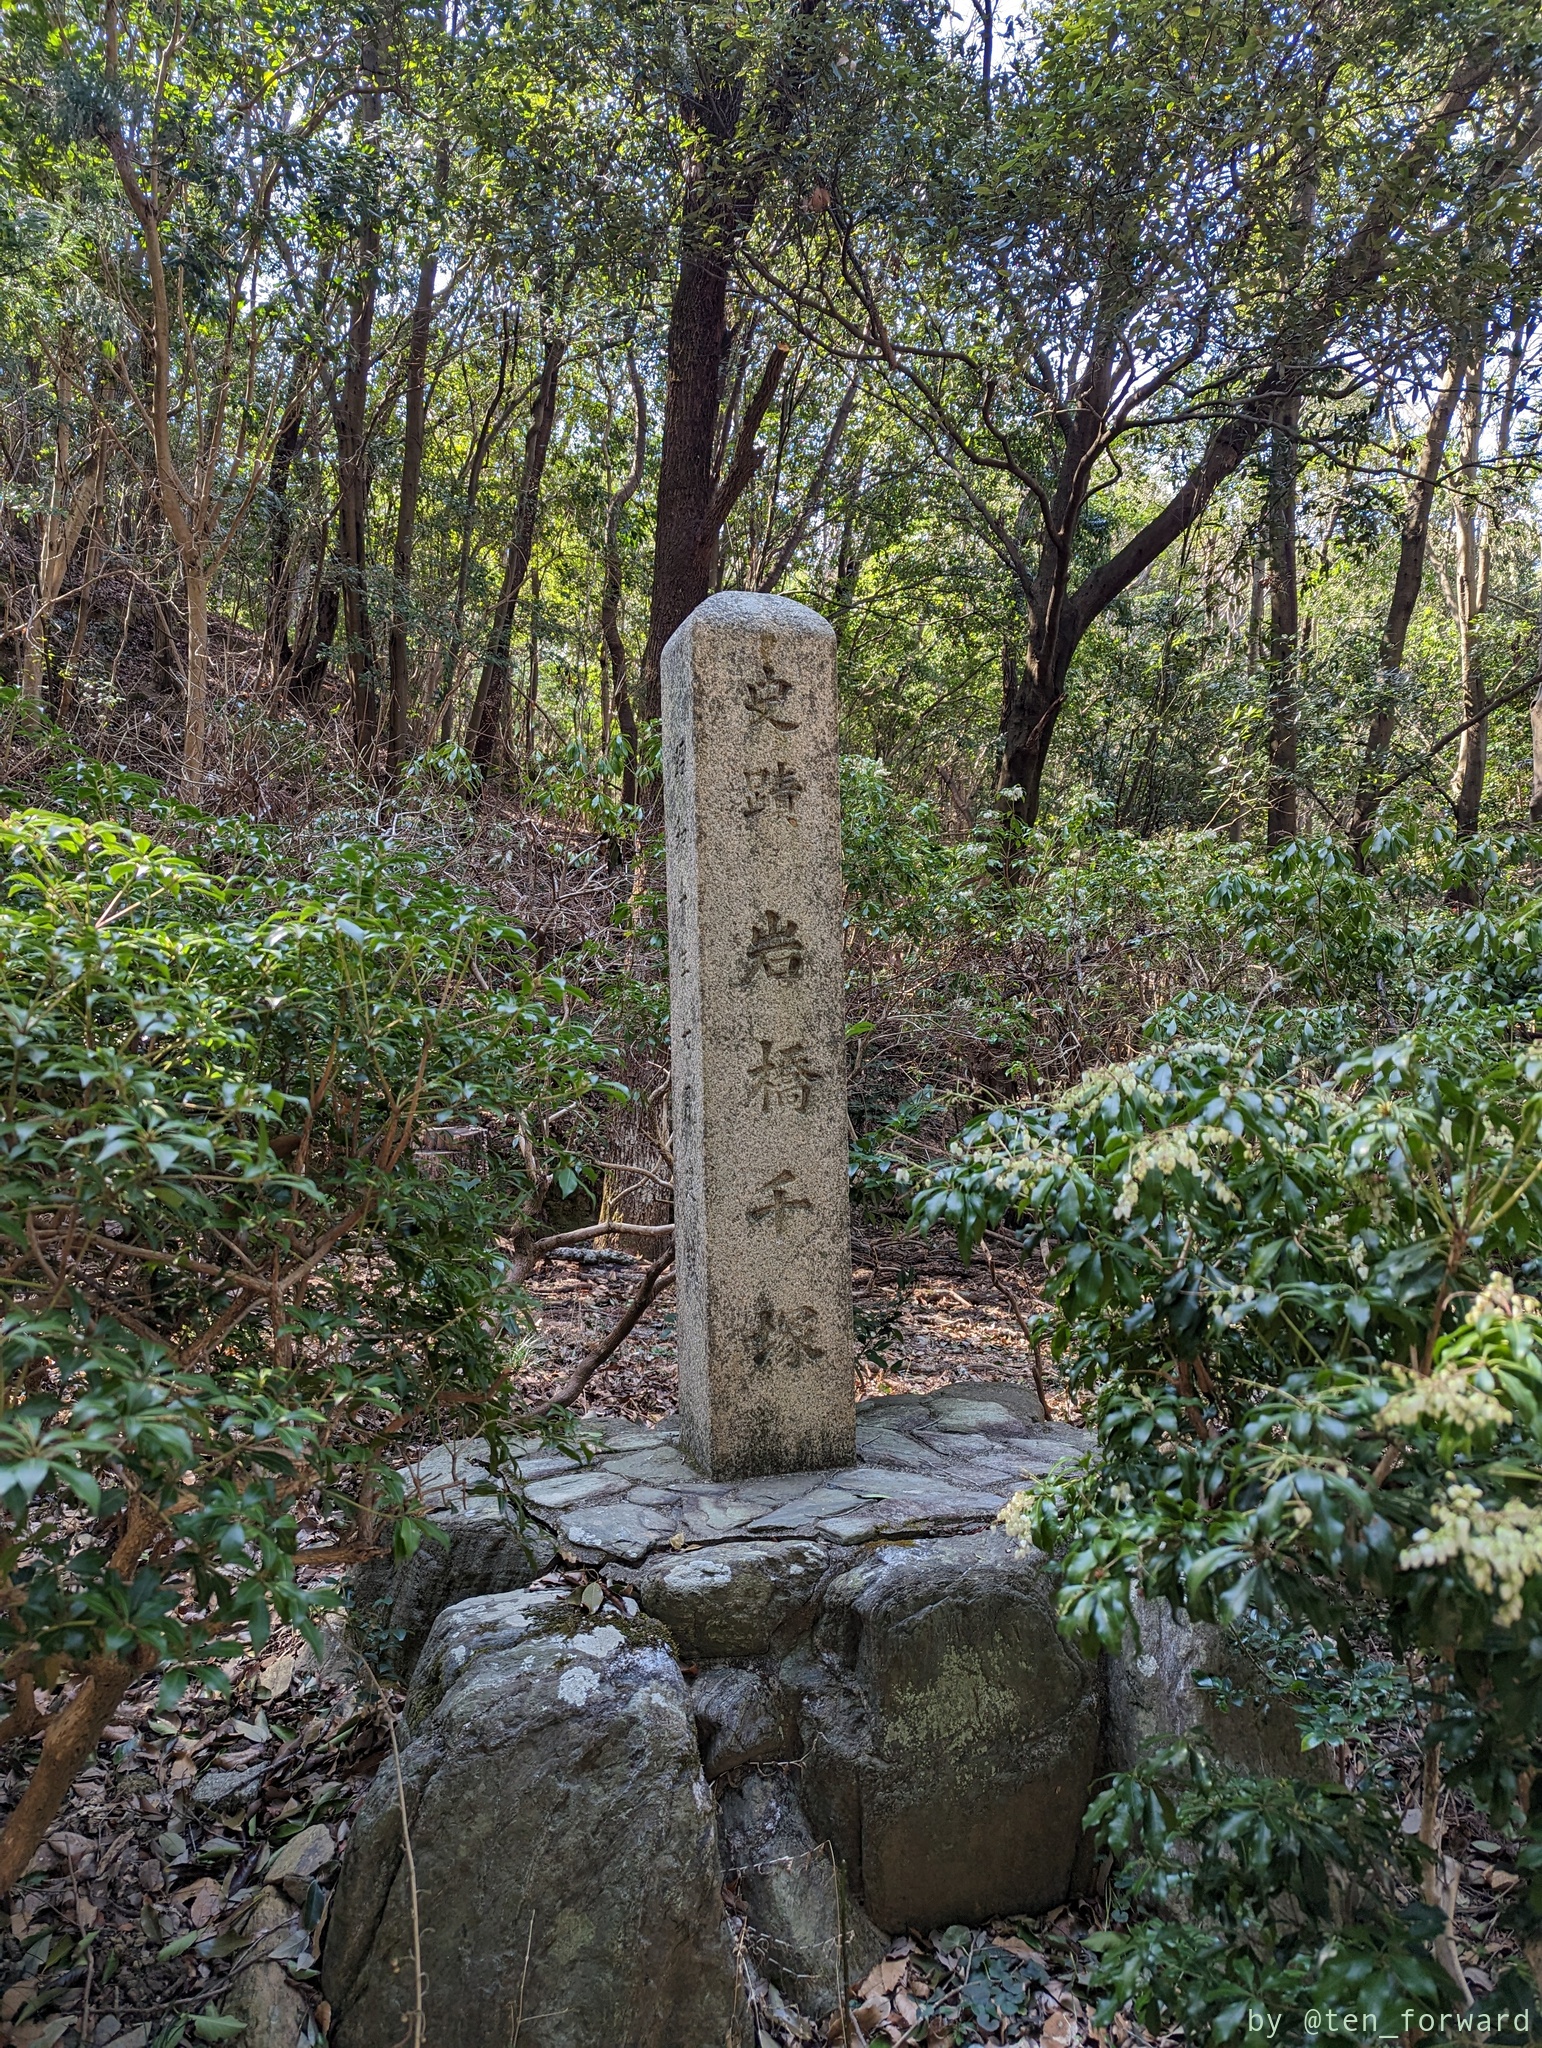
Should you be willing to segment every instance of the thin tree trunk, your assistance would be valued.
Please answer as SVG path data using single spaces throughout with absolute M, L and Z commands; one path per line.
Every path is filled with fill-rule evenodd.
M 1459 741 L 1457 762 L 1450 791 L 1458 835 L 1471 836 L 1476 830 L 1484 786 L 1488 746 L 1482 629 L 1487 590 L 1489 520 L 1482 516 L 1477 497 L 1484 394 L 1484 363 L 1481 355 L 1467 373 L 1461 411 L 1461 489 L 1456 512 L 1457 550 L 1456 606 L 1459 637 L 1462 717 L 1467 723 Z
M 187 613 L 187 665 L 183 767 L 185 801 L 197 801 L 206 768 L 208 681 L 207 569 L 200 555 L 192 555 L 183 561 Z
M 518 348 L 519 327 L 516 319 L 511 332 L 507 313 L 500 315 L 500 342 L 498 374 L 492 398 L 476 432 L 467 465 L 452 623 L 445 647 L 437 705 L 440 744 L 448 744 L 453 730 L 453 692 L 462 650 L 462 630 L 481 479 L 488 449 L 504 423 L 504 396 L 510 364 Z
M 101 573 L 103 553 L 104 492 L 98 491 L 90 520 L 74 629 L 60 686 L 57 713 L 61 723 L 68 720 L 74 710 L 75 684 L 85 654 L 94 613 L 94 596 Z M 105 473 L 105 444 L 99 458 Z
M 1407 636 L 1422 587 L 1432 509 L 1452 419 L 1465 374 L 1466 352 L 1456 345 L 1448 357 L 1432 410 L 1418 467 L 1409 484 L 1400 538 L 1398 562 L 1378 653 L 1378 697 L 1369 726 L 1349 834 L 1357 860 L 1374 823 L 1393 733 Z
M 294 658 L 289 631 L 289 615 L 295 581 L 291 553 L 293 526 L 288 490 L 293 464 L 300 450 L 305 412 L 298 396 L 298 363 L 291 384 L 291 395 L 275 441 L 269 470 L 268 493 L 268 587 L 265 611 L 265 652 L 274 690 L 282 690 L 287 684 Z
M 1255 547 L 1251 557 L 1247 647 L 1247 668 L 1250 676 L 1256 674 L 1263 664 L 1265 601 L 1267 589 L 1267 568 L 1263 554 Z
M 366 412 L 377 279 L 378 229 L 368 224 L 360 234 L 361 272 L 359 290 L 351 305 L 342 398 L 337 417 L 339 537 L 338 555 L 355 747 L 367 762 L 379 738 L 379 691 L 367 587 L 367 506 L 370 464 Z
M 822 505 L 833 463 L 844 436 L 859 388 L 860 372 L 853 371 L 833 418 L 807 489 L 785 537 L 772 560 L 757 577 L 756 589 L 768 592 L 776 590 L 789 569 L 814 515 Z
M 1271 432 L 1266 517 L 1269 558 L 1268 711 L 1268 775 L 1266 841 L 1271 848 L 1287 843 L 1298 833 L 1297 773 L 1298 769 L 1300 640 L 1296 552 L 1300 398 L 1294 396 L 1280 400 Z
M 626 654 L 620 631 L 620 606 L 622 590 L 622 564 L 619 535 L 621 518 L 641 483 L 645 467 L 647 440 L 647 397 L 632 351 L 627 351 L 626 366 L 635 408 L 632 464 L 607 506 L 604 548 L 604 575 L 600 611 L 600 626 L 603 656 L 602 741 L 608 746 L 612 716 L 628 743 L 629 761 L 635 748 L 637 729 L 628 688 Z
M 388 758 L 393 773 L 398 772 L 408 753 L 410 730 L 410 685 L 406 610 L 410 594 L 415 528 L 420 491 L 426 420 L 426 366 L 433 321 L 437 250 L 430 250 L 421 258 L 416 298 L 410 327 L 407 363 L 403 455 L 393 556 L 392 606 L 388 637 L 388 668 L 390 695 Z
M 1531 821 L 1542 825 L 1542 687 L 1540 687 L 1530 709 L 1530 720 L 1532 739 L 1532 788 L 1530 808 Z
M 559 376 L 567 345 L 566 337 L 554 336 L 545 342 L 541 374 L 527 430 L 513 525 L 479 685 L 467 729 L 466 749 L 477 766 L 487 771 L 495 760 L 508 711 L 510 657 L 515 606 L 530 565 L 539 510 L 541 487 L 556 414 Z
M 530 579 L 531 595 L 528 638 L 526 691 L 524 700 L 520 762 L 521 770 L 527 773 L 533 760 L 535 719 L 538 705 L 540 666 L 539 660 L 540 582 L 539 572 L 532 572 Z
M 87 477 L 72 488 L 70 407 L 74 396 L 70 377 L 61 373 L 57 388 L 58 416 L 55 432 L 54 467 L 49 506 L 42 520 L 37 596 L 24 630 L 21 680 L 23 697 L 34 702 L 41 700 L 49 620 L 63 586 L 69 563 L 89 517 L 94 510 L 102 488 L 106 441 L 103 431 Z
M 367 589 L 367 512 L 371 459 L 367 412 L 380 256 L 379 218 L 369 211 L 358 227 L 356 275 L 350 306 L 341 397 L 334 410 L 338 457 L 339 559 L 355 747 L 364 763 L 369 764 L 381 735 L 378 675 Z M 380 121 L 379 51 L 367 41 L 360 51 L 360 73 L 371 82 L 359 91 L 358 128 L 371 138 Z

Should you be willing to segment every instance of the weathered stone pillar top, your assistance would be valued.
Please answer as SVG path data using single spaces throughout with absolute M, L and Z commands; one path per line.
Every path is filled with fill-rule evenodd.
M 833 629 L 813 611 L 784 597 L 727 591 L 704 601 L 669 640 L 662 661 L 663 755 L 669 914 L 681 1445 L 699 1469 L 719 1479 L 851 1463 L 854 1440 L 841 915 L 843 911 Z

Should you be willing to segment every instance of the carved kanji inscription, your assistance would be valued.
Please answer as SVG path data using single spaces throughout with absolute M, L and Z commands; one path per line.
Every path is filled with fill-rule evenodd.
M 771 1218 L 778 1233 L 782 1235 L 799 1212 L 810 1212 L 813 1208 L 812 1201 L 798 1192 L 796 1175 L 791 1170 L 782 1170 L 763 1183 L 759 1191 L 764 1199 L 749 1207 L 746 1213 L 750 1221 L 763 1222 Z
M 818 1341 L 820 1330 L 817 1310 L 811 1305 L 802 1306 L 790 1312 L 775 1310 L 764 1297 L 760 1304 L 753 1333 L 751 1350 L 753 1367 L 758 1371 L 793 1371 L 818 1364 L 826 1355 L 826 1350 Z
M 791 732 L 799 729 L 800 721 L 787 715 L 788 701 L 794 687 L 793 680 L 777 675 L 774 663 L 776 635 L 764 632 L 760 637 L 760 674 L 751 676 L 747 683 L 743 700 L 745 706 L 759 723 L 780 732 Z
M 824 1078 L 823 1071 L 813 1064 L 806 1046 L 800 1041 L 778 1046 L 774 1040 L 763 1038 L 759 1041 L 760 1059 L 747 1070 L 747 1101 L 765 1114 L 785 1108 L 802 1112 L 808 1110 L 814 1084 Z
M 801 975 L 805 951 L 796 921 L 782 917 L 778 912 L 769 909 L 753 927 L 747 955 L 750 974 L 758 964 L 773 979 L 781 981 L 795 980 Z
M 795 770 L 779 761 L 775 768 L 744 769 L 747 788 L 744 810 L 745 817 L 756 817 L 765 813 L 769 807 L 790 816 L 795 815 L 795 800 L 805 787 Z

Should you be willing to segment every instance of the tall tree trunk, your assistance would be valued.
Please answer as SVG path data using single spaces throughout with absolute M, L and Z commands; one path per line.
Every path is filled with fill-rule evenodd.
M 1369 726 L 1348 836 L 1358 864 L 1374 823 L 1394 728 L 1407 636 L 1422 587 L 1431 514 L 1451 423 L 1466 371 L 1466 351 L 1454 344 L 1438 387 L 1418 465 L 1409 483 L 1400 537 L 1398 561 L 1378 653 L 1378 695 Z
M 276 436 L 269 471 L 267 500 L 268 584 L 265 611 L 265 656 L 275 692 L 286 688 L 295 657 L 288 628 L 294 587 L 294 567 L 291 556 L 293 524 L 288 491 L 293 466 L 301 447 L 305 409 L 298 396 L 299 373 L 297 363 L 289 401 Z
M 640 672 L 640 707 L 645 720 L 659 717 L 661 651 L 676 629 L 708 594 L 716 535 L 706 531 L 708 513 L 716 488 L 714 460 L 722 370 L 728 346 L 726 310 L 729 255 L 707 224 L 716 212 L 703 170 L 695 164 L 688 171 L 680 266 L 671 304 L 666 353 L 666 386 L 656 511 L 653 577 L 649 626 Z
M 379 217 L 369 210 L 357 231 L 355 278 L 350 303 L 342 388 L 334 413 L 338 454 L 339 562 L 355 748 L 367 766 L 381 737 L 378 674 L 367 588 L 367 513 L 371 459 L 368 428 L 368 398 L 380 257 Z M 358 131 L 372 140 L 380 122 L 382 99 L 378 83 L 380 53 L 371 41 L 361 47 L 359 69 L 365 83 L 358 92 Z M 367 195 L 362 203 L 371 209 L 375 201 Z
M 632 351 L 627 351 L 626 366 L 635 410 L 631 467 L 608 503 L 604 543 L 604 577 L 600 609 L 602 653 L 602 741 L 608 746 L 612 716 L 628 743 L 629 763 L 635 750 L 637 730 L 628 687 L 626 656 L 620 630 L 620 606 L 622 590 L 622 563 L 619 534 L 621 518 L 641 483 L 645 467 L 647 438 L 647 396 Z
M 183 564 L 187 619 L 186 659 L 187 664 L 183 761 L 184 781 L 189 801 L 195 800 L 206 771 L 209 642 L 207 604 L 208 587 L 206 566 L 200 552 L 185 557 Z
M 410 734 L 410 686 L 406 611 L 410 595 L 415 528 L 420 491 L 426 416 L 426 366 L 433 321 L 437 250 L 426 251 L 420 262 L 417 292 L 410 326 L 407 362 L 403 454 L 393 555 L 392 603 L 388 637 L 388 668 L 390 695 L 388 758 L 393 774 L 398 772 L 408 753 Z
M 1530 720 L 1532 740 L 1532 787 L 1530 807 L 1530 816 L 1533 823 L 1542 824 L 1542 686 L 1540 686 L 1530 709 Z
M 1482 631 L 1488 579 L 1488 518 L 1481 512 L 1477 495 L 1483 419 L 1484 363 L 1481 354 L 1468 371 L 1461 406 L 1461 486 L 1456 509 L 1457 566 L 1456 601 L 1460 664 L 1462 717 L 1466 723 L 1459 739 L 1457 762 L 1450 789 L 1457 831 L 1463 837 L 1476 832 L 1486 773 L 1488 738 Z
M 1003 670 L 1014 686 L 1004 700 L 1000 737 L 1003 790 L 1016 789 L 1017 795 L 1010 800 L 1013 816 L 1027 827 L 1037 822 L 1042 800 L 1043 780 L 1055 726 L 1064 704 L 1064 684 L 1074 646 L 1067 645 L 1064 636 L 1052 637 L 1046 649 L 1043 635 L 1028 635 L 1011 670 Z
M 1266 519 L 1269 559 L 1268 708 L 1267 726 L 1268 770 L 1266 842 L 1272 849 L 1298 836 L 1298 790 L 1300 637 L 1296 556 L 1300 397 L 1292 396 L 1279 401 L 1270 440 Z
M 366 418 L 370 361 L 377 285 L 378 228 L 371 224 L 360 230 L 360 280 L 351 305 L 342 395 L 336 418 L 338 453 L 338 555 L 355 747 L 366 762 L 371 758 L 379 736 L 379 689 L 367 587 L 367 505 L 370 477 L 370 455 Z
M 734 490 L 718 483 L 717 466 L 721 380 L 728 349 L 727 292 L 731 266 L 757 212 L 770 162 L 769 145 L 787 133 L 825 51 L 813 24 L 820 0 L 795 0 L 775 67 L 746 117 L 744 78 L 723 73 L 718 49 L 698 68 L 697 89 L 685 97 L 682 109 L 690 138 L 686 161 L 677 276 L 671 303 L 666 349 L 667 376 L 655 524 L 654 572 L 648 632 L 638 681 L 641 717 L 655 721 L 660 713 L 660 665 L 663 648 L 677 628 L 709 593 L 721 525 L 752 472 L 745 468 Z M 729 467 L 729 479 L 753 458 L 753 436 L 780 374 L 780 362 L 762 378 L 763 400 Z
M 477 766 L 487 771 L 495 760 L 508 711 L 510 654 L 515 606 L 529 568 L 539 510 L 540 492 L 556 414 L 559 375 L 567 344 L 565 336 L 553 336 L 545 342 L 541 374 L 526 435 L 513 525 L 480 680 L 467 729 L 466 749 Z

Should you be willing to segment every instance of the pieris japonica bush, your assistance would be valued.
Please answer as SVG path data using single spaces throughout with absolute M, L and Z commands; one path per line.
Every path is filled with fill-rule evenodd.
M 1542 1878 L 1542 1487 L 1542 1058 L 1527 1010 L 1485 1008 L 1332 1062 L 1322 1052 L 1344 1020 L 1285 1012 L 1259 1021 L 1231 1009 L 1226 1036 L 1168 1043 L 1047 1103 L 997 1112 L 969 1131 L 917 1200 L 922 1220 L 952 1225 L 967 1249 L 989 1227 L 1013 1225 L 1042 1247 L 1059 1316 L 1055 1342 L 1067 1380 L 1096 1415 L 1097 1453 L 1019 1496 L 1008 1513 L 1017 1531 L 1059 1558 L 1063 1627 L 1086 1646 L 1116 1651 L 1135 1634 L 1137 1594 L 1209 1622 L 1307 1627 L 1352 1662 L 1356 1645 L 1379 1641 L 1416 1673 L 1425 1758 L 1420 1837 L 1409 1841 L 1375 1795 L 1218 1778 L 1192 1751 L 1154 1759 L 1105 1794 L 1092 1816 L 1137 1894 L 1179 1911 L 1103 1937 L 1110 2009 L 1137 1990 L 1146 2017 L 1228 2037 L 1245 2030 L 1249 2002 L 1293 2012 L 1326 1982 L 1385 2012 L 1461 2000 L 1439 1856 L 1439 1790 L 1458 1784 L 1521 1846 L 1515 1930 L 1536 1961 Z M 1208 1005 L 1212 1028 L 1231 1006 Z
M 437 880 L 428 860 L 345 844 L 303 882 L 262 867 L 231 881 L 118 826 L 24 811 L 0 823 L 0 1008 L 7 1052 L 0 1140 L 0 1672 L 11 1708 L 0 1735 L 42 1735 L 34 1772 L 0 1836 L 0 1891 L 15 1880 L 128 1684 L 159 1667 L 170 1698 L 244 1642 L 261 1645 L 273 1616 L 307 1627 L 319 1598 L 313 1567 L 389 1542 L 408 1552 L 418 1538 L 395 1476 L 403 1442 L 432 1427 L 499 1432 L 516 1401 L 515 1300 L 496 1246 L 529 1204 L 530 1132 L 545 1111 L 612 1087 L 568 985 L 534 969 L 522 935 Z M 524 1144 L 481 1174 L 421 1145 L 425 1127 L 482 1113 L 526 1126 Z M 301 1552 L 302 1513 L 330 1517 L 343 1540 Z

